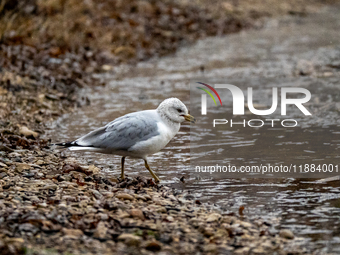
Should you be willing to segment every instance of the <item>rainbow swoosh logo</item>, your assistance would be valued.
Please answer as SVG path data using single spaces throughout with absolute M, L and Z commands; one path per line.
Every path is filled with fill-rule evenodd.
M 211 86 L 207 84 L 201 82 L 197 82 L 197 83 L 205 86 L 211 90 L 211 91 L 215 93 L 215 94 L 218 98 L 221 105 L 222 107 L 222 102 L 220 97 L 216 90 Z M 206 89 L 199 87 L 197 87 L 197 88 L 206 92 L 213 100 L 216 106 L 217 106 L 217 103 L 214 97 L 210 91 Z

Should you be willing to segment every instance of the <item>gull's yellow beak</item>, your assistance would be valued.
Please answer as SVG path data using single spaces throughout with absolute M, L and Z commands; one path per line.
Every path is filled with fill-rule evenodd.
M 189 114 L 185 115 L 184 116 L 185 120 L 191 122 L 191 123 L 195 123 L 196 121 L 196 119 L 194 117 Z

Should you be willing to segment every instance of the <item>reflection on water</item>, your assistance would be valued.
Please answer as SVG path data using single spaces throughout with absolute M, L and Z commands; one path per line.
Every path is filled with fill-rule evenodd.
M 175 139 L 162 151 L 150 157 L 149 163 L 164 183 L 185 191 L 194 191 L 193 195 L 199 200 L 217 204 L 225 213 L 238 212 L 239 205 L 244 205 L 247 217 L 254 218 L 261 217 L 271 222 L 277 221 L 273 228 L 277 225 L 292 229 L 296 234 L 314 241 L 307 246 L 312 250 L 316 248 L 324 252 L 340 253 L 340 194 L 339 181 L 320 184 L 314 179 L 295 179 L 288 176 L 282 179 L 268 178 L 232 179 L 223 173 L 199 177 L 190 167 L 190 159 L 202 161 L 216 157 L 229 164 L 294 163 L 327 163 L 340 164 L 339 159 L 340 133 L 339 126 L 340 33 L 340 9 L 333 8 L 307 17 L 291 17 L 280 20 L 271 20 L 262 30 L 245 32 L 220 38 L 210 38 L 200 41 L 195 45 L 182 49 L 173 56 L 141 63 L 135 67 L 121 66 L 115 69 L 115 73 L 107 76 L 110 81 L 106 87 L 82 91 L 91 101 L 91 105 L 81 108 L 52 124 L 50 136 L 54 142 L 74 139 L 124 114 L 135 111 L 156 108 L 161 101 L 172 96 L 180 98 L 198 118 L 201 123 L 190 132 L 190 124 L 184 124 Z M 247 87 L 254 87 L 256 103 L 266 106 L 271 106 L 271 87 L 304 87 L 311 91 L 313 97 L 306 107 L 313 113 L 311 118 L 301 118 L 298 112 L 292 112 L 293 116 L 299 120 L 299 127 L 285 129 L 281 127 L 273 128 L 219 128 L 221 139 L 217 141 L 211 137 L 211 123 L 200 115 L 199 101 L 190 102 L 189 91 L 189 84 L 198 81 L 205 81 L 210 84 L 227 83 L 236 85 L 246 92 Z M 120 171 L 120 159 L 116 156 L 85 154 L 67 152 L 68 156 L 73 156 L 89 164 L 93 163 L 101 167 L 105 171 L 118 175 Z M 149 173 L 144 168 L 142 160 L 128 159 L 126 163 L 126 174 L 132 176 L 139 174 L 149 177 Z M 231 98 L 226 93 L 222 99 L 224 106 L 231 112 Z M 218 114 L 221 109 L 209 107 L 209 114 Z M 182 176 L 186 176 L 186 184 L 179 181 Z M 278 117 L 280 109 L 270 117 Z M 253 115 L 247 114 L 244 118 L 253 119 Z M 190 138 L 194 152 L 190 153 Z M 210 143 L 198 143 L 202 141 L 211 139 Z

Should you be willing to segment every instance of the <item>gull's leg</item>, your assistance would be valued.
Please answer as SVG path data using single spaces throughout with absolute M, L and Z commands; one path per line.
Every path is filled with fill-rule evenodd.
M 121 179 L 124 180 L 125 179 L 124 174 L 124 167 L 125 157 L 122 157 L 121 162 Z
M 156 183 L 159 183 L 161 181 L 159 179 L 153 172 L 150 168 L 147 162 L 148 161 L 144 159 L 145 163 L 145 167 L 147 168 L 154 179 L 155 179 Z

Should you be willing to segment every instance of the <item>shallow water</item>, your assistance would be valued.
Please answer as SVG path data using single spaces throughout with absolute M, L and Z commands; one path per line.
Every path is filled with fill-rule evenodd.
M 231 179 L 224 173 L 218 174 L 198 176 L 190 165 L 190 158 L 195 162 L 203 162 L 214 157 L 226 164 L 293 164 L 316 163 L 339 164 L 340 133 L 339 122 L 340 32 L 340 8 L 327 8 L 319 14 L 314 14 L 307 17 L 289 17 L 278 20 L 269 20 L 263 29 L 248 31 L 220 38 L 209 38 L 189 47 L 184 47 L 173 56 L 141 63 L 134 67 L 122 66 L 115 69 L 114 73 L 106 76 L 109 81 L 106 87 L 83 91 L 84 96 L 89 97 L 92 104 L 78 109 L 73 113 L 64 116 L 51 125 L 50 135 L 53 141 L 66 141 L 74 139 L 124 114 L 135 111 L 156 108 L 161 101 L 169 97 L 179 97 L 196 114 L 199 124 L 190 131 L 190 124 L 184 124 L 176 137 L 164 150 L 150 157 L 149 163 L 164 183 L 192 193 L 198 200 L 214 203 L 222 209 L 224 213 L 237 213 L 240 206 L 245 206 L 245 216 L 252 218 L 261 217 L 282 227 L 291 229 L 299 236 L 304 237 L 313 242 L 308 244 L 308 249 L 312 250 L 317 249 L 324 252 L 340 252 L 340 194 L 339 181 L 328 182 L 320 184 L 317 179 L 275 178 L 255 178 Z M 312 99 L 306 106 L 313 113 L 312 117 L 302 117 L 298 110 L 290 109 L 291 115 L 300 122 L 297 128 L 271 128 L 267 126 L 260 128 L 229 128 L 218 130 L 224 137 L 213 144 L 214 139 L 208 140 L 212 130 L 211 120 L 214 116 L 222 113 L 233 104 L 227 94 L 222 99 L 225 108 L 211 108 L 211 115 L 201 116 L 199 101 L 190 99 L 189 86 L 197 81 L 205 81 L 210 84 L 225 83 L 237 85 L 245 91 L 247 87 L 253 87 L 255 92 L 254 97 L 261 105 L 271 106 L 270 95 L 272 87 L 305 87 L 312 93 Z M 120 174 L 120 158 L 116 156 L 85 154 L 65 152 L 69 155 L 79 158 L 88 164 L 93 163 L 116 175 Z M 142 160 L 128 159 L 126 163 L 126 172 L 128 176 L 135 176 L 139 174 L 149 177 L 149 173 L 144 168 Z M 209 141 L 203 146 L 194 147 L 198 140 Z M 300 75 L 300 66 L 308 75 Z M 183 175 L 186 181 L 183 185 L 179 180 Z M 273 119 L 279 116 L 279 110 L 272 115 Z M 246 114 L 245 118 L 252 119 L 252 115 Z M 227 113 L 225 118 L 230 119 L 232 115 Z M 190 154 L 190 138 L 193 148 Z

